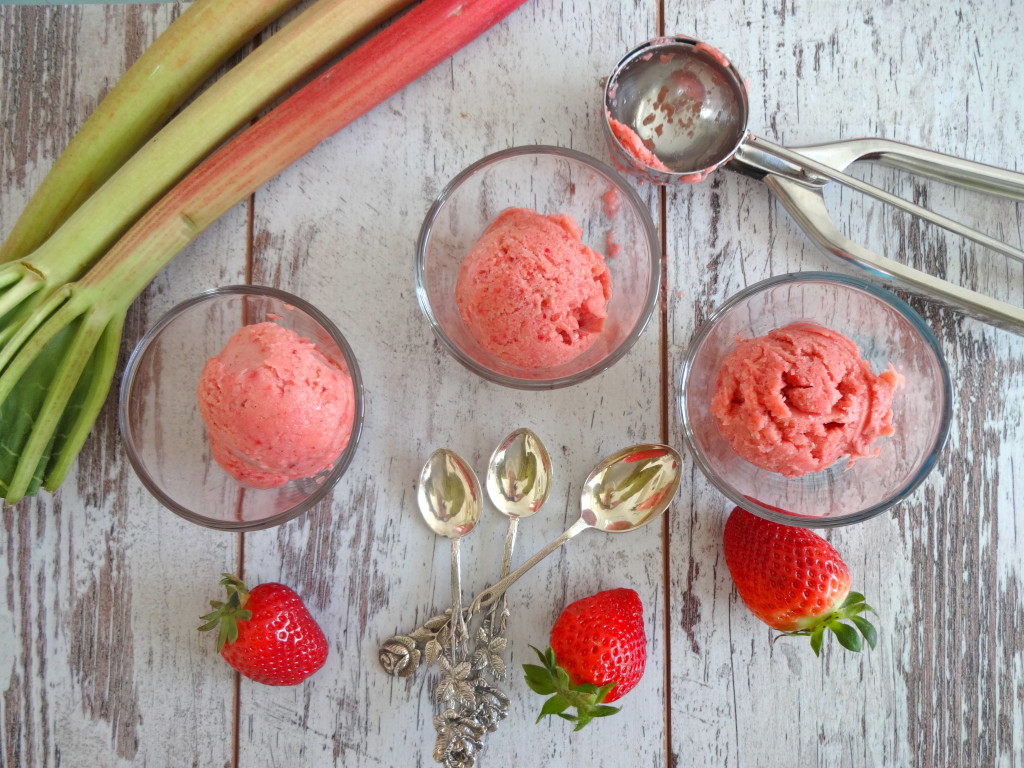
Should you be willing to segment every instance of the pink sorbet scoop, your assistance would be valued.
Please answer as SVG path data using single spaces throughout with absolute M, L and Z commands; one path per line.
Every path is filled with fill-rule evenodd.
M 509 364 L 530 369 L 544 369 L 570 361 L 590 347 L 602 332 L 611 291 L 611 277 L 603 256 L 583 243 L 581 227 L 567 214 L 543 215 L 529 209 L 514 208 L 503 211 L 489 226 L 462 262 L 456 286 L 456 301 L 462 317 L 473 337 L 483 348 Z
M 311 342 L 292 331 L 269 321 L 245 326 L 235 333 L 218 355 L 208 360 L 201 373 L 197 394 L 200 414 L 205 424 L 214 459 L 239 482 L 257 488 L 273 488 L 295 479 L 311 477 L 331 467 L 349 443 L 354 414 L 354 390 L 348 373 L 325 355 Z
M 871 447 L 877 436 L 893 434 L 891 406 L 895 389 L 903 379 L 892 367 L 876 376 L 854 342 L 841 334 L 814 323 L 802 322 L 774 330 L 764 336 L 740 341 L 722 363 L 710 407 L 723 437 L 742 458 L 759 467 L 792 478 L 826 469 L 842 456 L 849 456 L 851 460 L 878 453 Z

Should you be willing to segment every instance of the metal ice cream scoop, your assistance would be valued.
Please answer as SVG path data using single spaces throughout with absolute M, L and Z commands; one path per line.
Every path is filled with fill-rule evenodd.
M 805 232 L 825 252 L 860 267 L 878 282 L 904 289 L 1007 330 L 1024 335 L 1024 310 L 878 255 L 846 238 L 831 220 L 821 191 L 829 181 L 837 182 L 946 229 L 1011 258 L 1024 262 L 1024 252 L 967 226 L 843 173 L 854 161 L 871 161 L 990 194 L 1024 201 L 1024 175 L 890 140 L 874 138 L 849 140 L 788 149 L 748 133 L 749 106 L 747 88 L 738 70 L 718 49 L 689 36 L 674 36 L 650 40 L 623 57 L 607 80 L 604 97 L 606 135 L 614 155 L 623 166 L 656 183 L 697 182 L 721 166 L 764 181 Z M 623 127 L 662 163 L 661 169 L 645 161 L 622 140 Z

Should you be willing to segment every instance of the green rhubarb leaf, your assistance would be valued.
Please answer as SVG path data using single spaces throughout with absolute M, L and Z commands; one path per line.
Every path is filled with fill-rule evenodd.
M 75 334 L 72 328 L 66 328 L 47 344 L 6 396 L 0 400 L 0 422 L 3 426 L 0 436 L 0 496 L 12 505 L 27 493 L 34 494 L 39 488 L 52 445 L 52 439 L 41 454 L 30 479 L 23 491 L 14 490 L 13 495 L 11 485 L 23 457 L 23 453 L 53 383 L 53 374 L 66 354 Z
M 61 484 L 81 450 L 101 410 L 110 390 L 118 360 L 119 349 L 125 316 L 122 312 L 107 325 L 74 390 L 55 433 L 55 439 L 51 458 L 44 476 L 44 486 L 52 492 Z

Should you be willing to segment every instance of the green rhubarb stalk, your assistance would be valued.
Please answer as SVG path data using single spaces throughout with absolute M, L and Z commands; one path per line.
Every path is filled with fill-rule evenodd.
M 201 160 L 294 83 L 300 81 L 352 42 L 411 2 L 407 0 L 319 0 L 215 82 L 139 150 L 90 197 L 36 250 L 18 261 L 0 265 L 0 344 L 8 342 L 13 331 L 54 288 L 77 278 L 118 239 L 137 218 Z
M 526 0 L 426 0 L 322 74 L 204 161 L 155 204 L 81 279 L 53 291 L 0 349 L 0 419 L 11 413 L 32 413 L 31 423 L 12 438 L 0 430 L 0 490 L 9 505 L 18 501 L 41 480 L 49 491 L 58 487 L 81 448 L 110 387 L 118 347 L 109 340 L 120 333 L 128 307 L 158 273 L 180 251 L 224 213 L 314 147 L 447 58 L 523 4 Z M 56 378 L 35 373 L 38 360 L 66 360 Z M 37 392 L 48 389 L 40 405 Z
M 299 0 L 199 0 L 182 13 L 154 42 L 111 89 L 75 135 L 30 200 L 0 249 L 0 261 L 11 261 L 33 252 L 80 204 L 127 160 L 229 57 Z

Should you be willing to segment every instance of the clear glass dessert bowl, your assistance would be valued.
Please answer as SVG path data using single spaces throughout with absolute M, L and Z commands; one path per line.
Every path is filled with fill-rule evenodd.
M 863 521 L 889 509 L 912 493 L 935 466 L 949 433 L 952 413 L 951 381 L 939 343 L 920 315 L 899 297 L 864 280 L 836 273 L 808 272 L 775 276 L 744 289 L 729 299 L 699 328 L 688 348 L 680 372 L 680 409 L 684 436 L 694 460 L 713 485 L 735 504 L 774 522 L 803 527 L 830 527 Z M 845 456 L 823 470 L 793 478 L 762 469 L 742 458 L 722 435 L 711 405 L 722 363 L 740 339 L 752 339 L 797 322 L 811 322 L 836 331 L 854 342 L 876 375 L 891 365 L 903 380 L 892 395 L 892 434 L 876 437 L 868 454 L 853 461 Z
M 119 424 L 128 459 L 144 486 L 165 506 L 190 521 L 211 528 L 235 531 L 251 531 L 275 526 L 299 516 L 324 499 L 345 472 L 356 450 L 363 421 L 363 394 L 359 368 L 349 344 L 335 325 L 322 313 L 303 299 L 273 288 L 249 285 L 224 287 L 204 292 L 174 307 L 143 336 L 129 358 L 121 384 L 118 407 Z M 306 339 L 350 377 L 354 398 L 353 421 L 347 445 L 330 467 L 308 478 L 293 479 L 273 488 L 256 488 L 238 481 L 215 461 L 196 397 L 200 375 L 208 359 L 219 354 L 240 327 L 270 321 Z
M 416 292 L 422 310 L 443 346 L 463 365 L 491 382 L 522 389 L 551 389 L 579 383 L 608 368 L 625 355 L 643 331 L 653 313 L 659 289 L 661 254 L 658 234 L 647 207 L 626 179 L 611 167 L 575 150 L 548 146 L 510 148 L 485 157 L 459 173 L 438 196 L 428 212 L 418 239 L 415 270 Z M 526 208 L 546 216 L 566 214 L 581 227 L 583 244 L 605 256 L 611 287 L 602 329 L 593 344 L 572 360 L 541 368 L 513 364 L 480 346 L 465 323 L 455 299 L 461 264 L 488 226 L 504 211 L 515 208 Z

